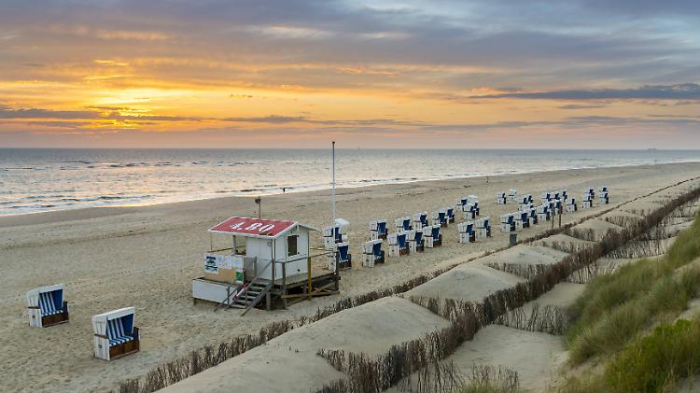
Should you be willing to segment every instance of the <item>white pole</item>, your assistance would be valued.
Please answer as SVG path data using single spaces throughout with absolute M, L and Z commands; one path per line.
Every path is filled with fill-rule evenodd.
M 332 143 L 332 203 L 333 219 L 332 228 L 335 228 L 336 212 L 336 189 L 335 166 L 335 140 Z M 334 233 L 334 239 L 335 237 L 335 232 Z

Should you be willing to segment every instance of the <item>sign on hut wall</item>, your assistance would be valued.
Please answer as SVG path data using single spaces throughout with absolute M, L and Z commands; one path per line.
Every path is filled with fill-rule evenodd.
M 204 267 L 205 277 L 219 281 L 243 281 L 244 273 L 244 260 L 242 256 L 226 255 L 213 254 L 207 253 L 204 258 Z

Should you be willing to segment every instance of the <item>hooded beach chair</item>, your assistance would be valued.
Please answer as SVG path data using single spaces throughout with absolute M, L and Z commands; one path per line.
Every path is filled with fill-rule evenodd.
M 371 221 L 369 225 L 370 229 L 370 236 L 372 240 L 381 239 L 386 239 L 387 235 L 387 223 L 386 219 L 380 219 L 378 220 Z
M 582 208 L 584 209 L 593 207 L 593 195 L 590 193 L 584 193 L 582 196 Z
M 527 228 L 530 226 L 529 217 L 529 212 L 527 211 L 520 211 L 516 214 L 515 219 L 515 223 L 516 229 L 520 229 Z
M 137 352 L 140 350 L 140 337 L 138 328 L 134 326 L 134 321 L 135 311 L 134 307 L 128 307 L 93 316 L 92 321 L 94 333 L 94 356 L 101 359 L 110 360 Z
M 395 257 L 403 255 L 408 255 L 409 251 L 406 232 L 400 232 L 392 234 L 388 235 L 389 253 L 389 257 Z
M 440 225 L 434 225 L 424 228 L 423 235 L 425 243 L 425 247 L 430 248 L 438 247 L 442 244 L 441 241 L 442 240 L 441 227 Z
M 487 216 L 476 221 L 475 226 L 476 224 L 476 235 L 477 239 L 483 239 L 487 238 L 491 236 L 491 231 L 490 218 L 491 217 Z
M 510 189 L 508 193 L 508 198 L 514 202 L 517 202 L 518 198 L 518 193 L 517 189 Z
M 456 210 L 458 211 L 462 211 L 463 206 L 465 206 L 468 202 L 468 198 L 466 197 L 460 197 L 462 198 L 458 198 L 457 201 L 455 205 Z
M 395 220 L 395 226 L 397 231 L 407 231 L 412 229 L 411 222 L 411 217 L 406 216 L 408 217 L 402 217 Z
M 515 231 L 516 227 L 515 226 L 515 220 L 514 215 L 510 213 L 507 213 L 500 216 L 501 228 L 501 232 L 508 232 Z
M 566 211 L 570 213 L 576 212 L 577 210 L 577 206 L 575 198 L 569 198 L 571 199 L 567 199 L 566 206 Z
M 446 208 L 447 216 L 447 220 L 449 223 L 453 223 L 455 222 L 455 218 L 454 209 L 455 208 L 450 207 Z
M 534 225 L 538 223 L 537 210 L 535 207 L 530 207 L 528 210 L 529 214 L 529 218 L 530 226 Z
M 537 207 L 537 219 L 539 223 L 543 223 L 549 220 L 550 219 L 549 206 L 548 204 L 543 204 L 538 206 Z
M 476 235 L 473 222 L 463 222 L 458 224 L 459 243 L 470 243 L 476 241 Z
M 607 186 L 601 186 L 599 192 L 599 204 L 609 204 L 609 199 Z
M 475 219 L 476 215 L 476 211 L 474 205 L 470 204 L 466 204 L 461 207 L 463 220 L 471 220 Z
M 409 249 L 411 253 L 424 251 L 424 243 L 423 234 L 422 230 L 412 230 L 407 233 L 407 237 L 409 245 Z
M 337 249 L 335 256 L 337 265 L 338 265 L 338 269 L 342 270 L 346 270 L 352 268 L 352 262 L 351 255 L 349 252 L 349 243 L 345 242 L 343 243 L 339 243 L 336 245 Z
M 62 283 L 57 285 L 49 286 L 32 289 L 26 293 L 28 307 L 29 323 L 30 327 L 46 327 L 63 323 L 68 322 L 69 318 L 68 302 L 64 301 L 64 288 Z
M 439 219 L 440 224 L 444 227 L 447 227 L 449 220 L 448 215 L 447 208 L 441 208 L 443 209 L 439 209 L 438 213 Z
M 507 202 L 506 193 L 504 192 L 500 192 L 496 194 L 496 203 L 505 205 Z
M 382 240 L 378 239 L 374 240 L 371 240 L 363 244 L 363 267 L 374 267 L 378 263 L 384 263 L 385 259 L 385 253 L 382 249 Z

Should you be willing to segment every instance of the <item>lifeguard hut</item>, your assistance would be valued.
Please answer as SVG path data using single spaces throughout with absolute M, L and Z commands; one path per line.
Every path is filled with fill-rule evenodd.
M 273 305 L 280 302 L 284 308 L 290 300 L 300 300 L 314 296 L 338 293 L 338 271 L 329 272 L 319 269 L 312 271 L 310 235 L 318 230 L 310 226 L 301 224 L 295 221 L 239 217 L 232 217 L 208 230 L 211 235 L 230 236 L 230 247 L 214 250 L 212 246 L 204 256 L 202 277 L 193 280 L 193 297 L 195 301 L 204 300 L 217 303 L 217 308 L 240 308 L 245 313 L 265 300 L 266 309 L 271 309 Z M 322 251 L 318 256 L 327 254 Z

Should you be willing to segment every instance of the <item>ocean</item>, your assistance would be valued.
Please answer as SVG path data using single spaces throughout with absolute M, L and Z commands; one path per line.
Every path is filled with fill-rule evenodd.
M 331 185 L 331 150 L 179 150 L 111 149 L 91 150 L 69 149 L 0 149 L 0 215 L 21 214 L 99 206 L 142 205 L 230 196 L 250 196 L 302 191 L 328 189 Z M 658 150 L 636 151 L 583 150 L 336 150 L 337 187 L 350 187 L 418 181 L 571 169 L 700 161 L 700 151 L 676 151 Z

